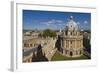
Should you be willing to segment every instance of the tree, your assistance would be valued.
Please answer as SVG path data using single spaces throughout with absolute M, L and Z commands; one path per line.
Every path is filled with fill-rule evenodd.
M 46 37 L 54 37 L 52 38 L 56 37 L 56 32 L 52 30 L 48 29 L 46 29 L 42 32 L 44 33 L 40 33 L 39 36 Z

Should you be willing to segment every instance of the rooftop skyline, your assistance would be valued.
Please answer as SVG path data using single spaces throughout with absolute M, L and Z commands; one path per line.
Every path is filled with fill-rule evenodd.
M 86 13 L 72 12 L 65 12 L 51 11 L 43 11 L 29 10 L 23 10 L 23 29 L 28 30 L 33 30 L 38 29 L 39 30 L 48 29 L 46 28 L 55 30 L 64 29 L 67 25 L 67 23 L 70 18 L 70 16 L 73 16 L 74 21 L 76 22 L 80 29 L 91 29 L 91 13 Z

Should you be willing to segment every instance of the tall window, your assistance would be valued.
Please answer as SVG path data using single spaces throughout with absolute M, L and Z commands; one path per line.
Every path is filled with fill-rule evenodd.
M 30 47 L 32 47 L 32 44 L 30 44 Z
M 70 44 L 72 44 L 72 41 L 70 41 Z

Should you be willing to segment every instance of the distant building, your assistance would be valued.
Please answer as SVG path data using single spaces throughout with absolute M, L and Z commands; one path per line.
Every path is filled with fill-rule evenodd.
M 25 35 L 31 35 L 32 33 L 32 31 L 28 31 L 23 34 Z
M 83 35 L 80 34 L 80 31 L 76 22 L 74 21 L 72 16 L 71 16 L 66 28 L 64 29 L 62 35 L 60 36 L 60 40 L 61 50 L 62 54 L 69 57 L 77 57 L 82 55 L 83 53 Z

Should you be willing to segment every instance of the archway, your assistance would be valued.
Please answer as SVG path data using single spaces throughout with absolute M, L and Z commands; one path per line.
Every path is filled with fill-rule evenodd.
M 72 50 L 70 53 L 70 56 L 73 56 Z

